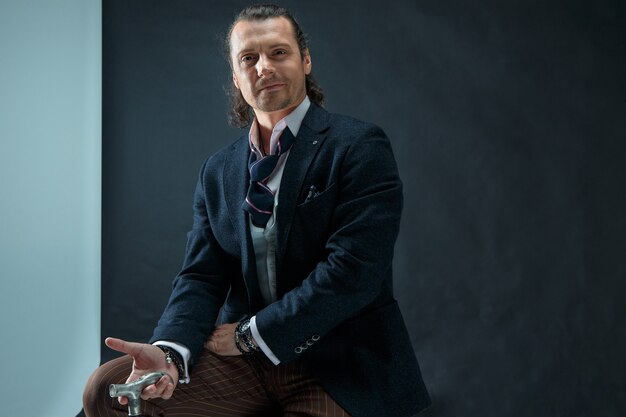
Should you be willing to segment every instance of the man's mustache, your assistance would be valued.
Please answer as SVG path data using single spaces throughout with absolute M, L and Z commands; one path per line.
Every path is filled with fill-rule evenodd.
M 287 83 L 283 80 L 278 78 L 274 78 L 270 79 L 264 79 L 258 82 L 256 86 L 257 91 L 259 91 L 269 86 L 277 84 L 285 84 Z

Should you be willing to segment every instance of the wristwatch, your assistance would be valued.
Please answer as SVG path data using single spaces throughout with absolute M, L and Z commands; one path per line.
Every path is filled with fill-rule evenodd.
M 253 341 L 253 337 L 251 333 L 250 323 L 250 319 L 246 319 L 240 322 L 235 331 L 235 344 L 237 348 L 243 355 L 248 356 L 259 350 L 259 348 Z

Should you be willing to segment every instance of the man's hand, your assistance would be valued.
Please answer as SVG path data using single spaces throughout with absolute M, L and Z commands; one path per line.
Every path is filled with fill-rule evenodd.
M 112 349 L 130 355 L 133 359 L 133 368 L 132 372 L 126 381 L 128 383 L 135 381 L 144 375 L 153 372 L 162 371 L 168 373 L 174 382 L 164 375 L 157 383 L 147 387 L 142 391 L 141 398 L 145 400 L 152 398 L 157 398 L 170 399 L 173 393 L 179 377 L 177 367 L 166 362 L 164 352 L 158 347 L 148 344 L 129 342 L 119 339 L 109 337 L 105 340 L 105 344 Z M 117 397 L 120 404 L 125 405 L 128 401 L 126 397 Z
M 206 348 L 218 355 L 225 356 L 234 356 L 241 355 L 241 353 L 237 348 L 235 344 L 235 331 L 239 323 L 225 324 L 216 327 L 205 343 Z

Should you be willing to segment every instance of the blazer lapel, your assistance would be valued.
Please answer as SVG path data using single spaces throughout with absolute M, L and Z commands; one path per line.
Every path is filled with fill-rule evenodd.
M 243 272 L 243 276 L 247 290 L 251 312 L 259 310 L 262 306 L 262 300 L 256 272 L 255 256 L 250 233 L 247 213 L 241 208 L 248 189 L 249 179 L 248 163 L 250 152 L 248 140 L 246 135 L 233 144 L 225 161 L 223 175 L 225 199 L 228 207 L 230 218 L 236 232 L 237 237 L 240 243 Z
M 328 112 L 312 103 L 303 121 L 295 141 L 290 149 L 281 180 L 278 205 L 276 214 L 277 230 L 277 252 L 276 256 L 277 268 L 277 274 L 281 271 L 286 246 L 297 203 L 298 196 L 301 195 L 304 180 L 309 167 L 316 154 L 326 137 L 326 132 L 329 126 L 328 121 Z

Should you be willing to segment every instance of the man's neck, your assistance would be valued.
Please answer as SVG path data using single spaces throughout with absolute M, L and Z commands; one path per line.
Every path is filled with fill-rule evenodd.
M 260 112 L 256 113 L 257 125 L 258 125 L 260 140 L 261 138 L 263 149 L 267 152 L 269 152 L 270 143 L 272 132 L 276 124 L 295 109 L 296 106 L 286 109 L 282 109 L 282 110 L 270 113 L 264 113 Z
M 257 120 L 257 124 L 262 145 L 265 151 L 269 152 L 271 136 L 274 128 L 277 123 L 291 113 L 303 101 L 301 100 L 294 105 L 290 107 L 273 112 L 267 112 L 255 111 L 255 116 Z

